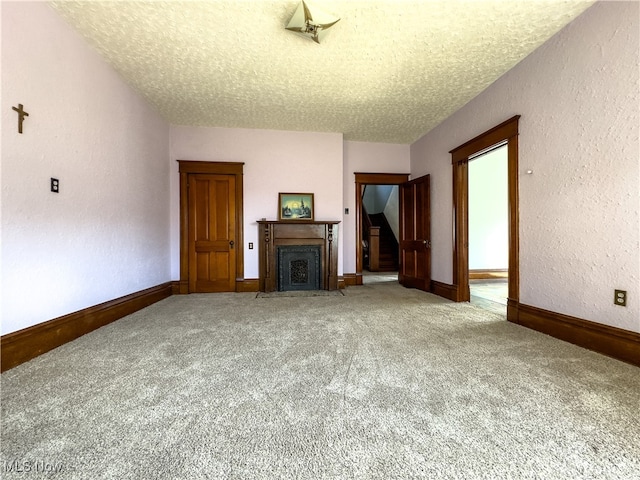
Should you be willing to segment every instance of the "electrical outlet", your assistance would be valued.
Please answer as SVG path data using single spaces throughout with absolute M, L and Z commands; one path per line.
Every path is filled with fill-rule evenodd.
M 255 248 L 254 247 L 254 246 L 253 242 L 249 242 L 248 244 L 248 248 L 251 249 Z
M 51 181 L 50 186 L 51 184 L 51 192 L 58 193 L 59 193 L 59 180 L 55 178 L 51 178 L 50 181 Z
M 622 306 L 626 306 L 627 300 L 627 291 L 621 290 L 617 290 L 616 288 L 614 296 L 614 304 L 617 305 Z
M 349 208 L 345 208 L 344 210 L 345 214 L 347 214 L 348 216 L 349 212 Z

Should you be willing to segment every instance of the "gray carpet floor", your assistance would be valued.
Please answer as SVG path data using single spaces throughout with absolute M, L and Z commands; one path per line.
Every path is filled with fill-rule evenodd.
M 256 298 L 255 293 L 174 296 L 6 372 L 1 377 L 2 478 L 131 479 L 605 479 L 640 479 L 640 369 L 506 322 L 503 317 L 469 304 L 457 304 L 390 283 L 348 288 L 343 296 Z

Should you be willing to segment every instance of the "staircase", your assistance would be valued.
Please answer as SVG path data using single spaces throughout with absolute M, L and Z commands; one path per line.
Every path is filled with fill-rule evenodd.
M 376 271 L 398 271 L 398 244 L 393 232 L 382 212 L 377 214 L 369 214 L 372 227 L 379 227 L 379 238 L 378 265 Z M 374 271 L 370 267 L 369 271 Z

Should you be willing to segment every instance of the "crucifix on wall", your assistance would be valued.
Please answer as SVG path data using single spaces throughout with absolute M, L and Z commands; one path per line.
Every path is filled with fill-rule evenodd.
M 23 109 L 23 105 L 19 103 L 18 107 L 12 107 L 12 109 L 18 113 L 18 131 L 21 135 L 23 132 L 23 125 L 24 117 L 29 116 L 29 114 Z

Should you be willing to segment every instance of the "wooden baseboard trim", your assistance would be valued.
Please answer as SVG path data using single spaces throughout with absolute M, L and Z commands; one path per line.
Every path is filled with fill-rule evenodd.
M 514 319 L 508 318 L 512 322 L 571 343 L 603 354 L 640 367 L 640 334 L 578 318 L 546 310 L 540 308 L 522 304 L 515 305 L 516 302 L 509 301 L 512 311 L 515 315 Z
M 508 278 L 508 269 L 476 269 L 474 270 L 469 270 L 469 279 L 489 279 L 504 278 Z
M 452 285 L 433 280 L 431 280 L 431 292 L 434 294 L 456 302 L 458 301 L 458 289 L 457 285 Z
M 509 298 L 507 301 L 507 320 L 514 323 L 518 323 L 519 309 L 519 302 Z
M 21 364 L 90 332 L 159 301 L 172 295 L 173 287 L 173 281 L 162 284 L 54 319 L 14 332 L 2 336 L 0 340 L 1 368 L 2 372 Z
M 259 279 L 236 279 L 236 292 L 259 292 Z
M 178 281 L 173 281 L 172 284 L 172 289 L 174 294 L 189 294 L 189 288 L 188 281 L 184 281 L 180 280 Z
M 358 285 L 357 280 L 357 274 L 355 273 L 345 273 L 342 278 L 344 282 L 344 287 L 351 286 L 356 286 Z

